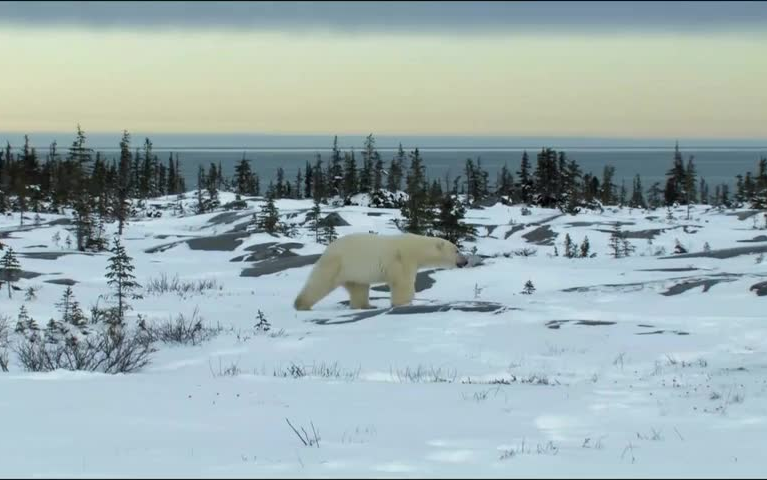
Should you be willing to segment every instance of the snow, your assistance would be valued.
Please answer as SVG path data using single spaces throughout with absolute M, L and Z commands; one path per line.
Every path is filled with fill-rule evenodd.
M 200 294 L 147 294 L 132 302 L 131 321 L 139 313 L 153 323 L 198 310 L 207 325 L 223 327 L 223 333 L 198 346 L 159 345 L 150 365 L 138 373 L 113 375 L 63 371 L 26 373 L 11 350 L 9 372 L 0 374 L 0 477 L 428 477 L 658 477 L 760 477 L 767 469 L 764 452 L 767 429 L 767 328 L 764 301 L 748 287 L 765 279 L 767 270 L 753 253 L 727 258 L 672 258 L 676 239 L 690 252 L 700 252 L 707 241 L 712 250 L 765 245 L 739 242 L 764 234 L 752 217 L 744 218 L 704 206 L 674 210 L 675 220 L 666 220 L 666 210 L 609 209 L 570 216 L 554 210 L 497 205 L 467 212 L 468 221 L 481 226 L 478 241 L 465 244 L 487 258 L 474 268 L 432 272 L 436 284 L 416 294 L 416 306 L 452 304 L 454 309 L 429 313 L 388 312 L 388 292 L 371 291 L 371 303 L 380 309 L 361 316 L 340 303 L 348 298 L 339 288 L 308 312 L 295 312 L 291 304 L 312 267 L 306 266 L 255 277 L 240 276 L 253 262 L 232 260 L 267 242 L 304 244 L 291 250 L 300 256 L 321 253 L 312 233 L 301 225 L 312 201 L 277 200 L 283 220 L 300 224 L 296 238 L 254 233 L 220 243 L 221 250 L 193 249 L 185 239 L 222 235 L 248 223 L 264 202 L 252 198 L 231 223 L 214 221 L 221 212 L 175 217 L 166 209 L 161 218 L 133 219 L 126 228 L 123 241 L 142 286 L 164 274 L 184 280 L 215 279 L 215 287 Z M 105 303 L 107 253 L 85 255 L 65 248 L 66 225 L 48 223 L 64 216 L 43 214 L 38 227 L 29 218 L 21 231 L 17 214 L 0 218 L 0 239 L 18 253 L 22 269 L 42 275 L 20 281 L 12 300 L 0 289 L 0 313 L 9 316 L 12 329 L 22 303 L 41 326 L 57 314 L 55 305 L 66 287 L 45 280 L 74 279 L 73 292 L 83 308 Z M 323 215 L 337 211 L 351 226 L 337 228 L 339 235 L 355 232 L 396 233 L 397 209 L 323 206 Z M 578 246 L 587 235 L 596 258 L 553 257 L 554 245 L 533 244 L 523 236 L 545 225 L 552 229 L 560 253 L 566 232 Z M 611 225 L 618 220 L 626 233 L 662 229 L 652 240 L 631 238 L 636 250 L 631 257 L 615 259 L 608 254 Z M 704 291 L 704 285 L 668 295 L 671 287 L 696 280 L 723 280 Z M 320 436 L 319 445 L 305 446 L 287 422 L 313 438 L 312 424 Z M 259 308 L 272 325 L 271 335 L 253 332 Z M 23 255 L 33 252 L 68 253 L 53 260 Z M 40 286 L 36 299 L 25 301 L 23 289 Z M 458 310 L 477 303 L 497 309 L 490 311 Z M 536 285 L 533 295 L 520 294 L 527 279 Z M 535 256 L 517 256 L 515 250 L 535 248 Z M 188 213 L 196 200 L 192 191 L 184 201 Z M 651 254 L 662 246 L 671 259 Z M 150 254 L 147 249 L 182 242 Z M 173 196 L 151 202 L 175 204 Z M 222 205 L 235 197 L 221 193 Z M 304 376 L 289 374 L 298 365 Z M 59 247 L 50 240 L 59 231 Z

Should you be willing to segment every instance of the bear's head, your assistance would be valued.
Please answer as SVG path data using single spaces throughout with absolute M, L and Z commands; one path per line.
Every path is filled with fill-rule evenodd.
M 443 239 L 434 238 L 434 243 L 432 252 L 433 258 L 428 262 L 430 266 L 446 268 L 463 268 L 468 264 L 468 260 L 464 255 L 460 253 L 458 247 L 451 242 Z

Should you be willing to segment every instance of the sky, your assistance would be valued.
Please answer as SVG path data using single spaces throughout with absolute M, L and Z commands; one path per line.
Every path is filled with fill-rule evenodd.
M 205 133 L 443 135 L 639 138 L 767 139 L 767 2 L 281 2 L 0 2 L 0 50 L 4 71 L 0 85 L 0 132 L 72 132 L 78 123 L 91 132 Z

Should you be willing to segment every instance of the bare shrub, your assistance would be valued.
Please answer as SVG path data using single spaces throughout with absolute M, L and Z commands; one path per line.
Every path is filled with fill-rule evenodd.
M 169 317 L 168 319 L 158 324 L 151 323 L 149 324 L 142 318 L 139 322 L 139 328 L 145 331 L 153 343 L 159 341 L 163 343 L 167 343 L 184 345 L 198 345 L 213 338 L 222 332 L 223 328 L 219 325 L 215 327 L 207 326 L 203 324 L 203 319 L 199 314 L 199 309 L 195 308 L 190 318 L 180 312 L 174 319 Z
M 273 376 L 281 378 L 292 378 L 297 379 L 307 377 L 331 379 L 342 379 L 351 381 L 359 379 L 360 369 L 352 370 L 344 370 L 339 367 L 337 363 L 329 364 L 324 362 L 320 363 L 314 363 L 310 366 L 300 365 L 292 362 L 288 367 L 284 368 L 280 367 L 273 370 Z
M 192 295 L 200 295 L 209 290 L 220 290 L 224 287 L 215 279 L 181 280 L 177 273 L 173 278 L 169 278 L 166 273 L 162 273 L 159 278 L 150 278 L 146 285 L 145 292 L 149 295 L 162 295 L 166 293 L 172 293 L 184 297 Z
M 131 373 L 139 370 L 150 363 L 151 354 L 156 351 L 147 335 L 139 329 L 111 328 L 100 328 L 87 335 L 70 334 L 65 337 L 44 339 L 34 333 L 23 338 L 15 348 L 19 361 L 25 370 L 35 372 L 46 372 L 58 369 L 94 371 L 113 374 L 120 373 Z

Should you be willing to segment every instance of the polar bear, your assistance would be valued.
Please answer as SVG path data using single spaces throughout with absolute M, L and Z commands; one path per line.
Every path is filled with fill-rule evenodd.
M 350 307 L 354 309 L 369 309 L 369 289 L 371 284 L 387 283 L 391 293 L 391 306 L 409 305 L 415 295 L 415 279 L 418 269 L 423 267 L 462 268 L 468 263 L 467 258 L 460 253 L 456 245 L 444 239 L 413 234 L 383 235 L 364 233 L 356 233 L 341 237 L 330 244 L 315 264 L 305 285 L 294 301 L 295 310 L 310 310 L 312 306 L 340 286 L 344 287 L 350 295 Z

